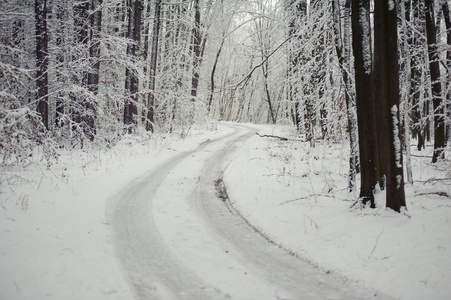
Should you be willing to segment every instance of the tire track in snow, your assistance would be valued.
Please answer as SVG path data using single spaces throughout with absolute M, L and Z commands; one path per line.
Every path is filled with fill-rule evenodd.
M 252 136 L 253 132 L 230 142 L 222 150 L 217 152 L 208 159 L 200 177 L 197 190 L 192 199 L 195 203 L 200 214 L 215 228 L 218 235 L 222 235 L 232 245 L 228 248 L 233 248 L 241 254 L 244 264 L 251 264 L 253 268 L 259 269 L 263 280 L 280 287 L 280 295 L 275 292 L 276 299 L 367 299 L 371 298 L 378 299 L 385 296 L 378 296 L 373 292 L 358 286 L 337 275 L 322 272 L 309 263 L 294 255 L 273 241 L 257 228 L 248 222 L 234 206 L 228 197 L 226 188 L 223 178 L 223 174 L 227 160 L 238 142 L 243 142 Z
M 132 286 L 138 299 L 218 299 L 225 298 L 216 291 L 207 288 L 199 278 L 181 265 L 174 256 L 159 233 L 152 217 L 152 204 L 156 192 L 171 170 L 175 168 L 184 160 L 204 149 L 209 145 L 219 140 L 227 139 L 237 133 L 239 129 L 234 129 L 234 131 L 218 139 L 208 140 L 192 151 L 182 153 L 149 172 L 141 178 L 135 180 L 123 191 L 112 198 L 108 203 L 106 213 L 108 222 L 112 225 L 116 253 L 120 260 L 127 279 Z

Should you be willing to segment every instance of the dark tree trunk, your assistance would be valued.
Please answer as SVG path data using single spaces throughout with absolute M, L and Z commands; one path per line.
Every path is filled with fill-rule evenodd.
M 374 189 L 377 182 L 378 174 L 377 164 L 378 160 L 377 151 L 377 141 L 375 119 L 375 109 L 373 100 L 372 89 L 371 42 L 369 11 L 370 7 L 369 0 L 352 0 L 352 26 L 353 36 L 352 43 L 355 59 L 355 70 L 356 100 L 359 138 L 360 162 L 361 183 L 360 192 L 360 198 L 365 205 L 368 201 L 374 208 Z
M 434 115 L 434 149 L 432 162 L 434 163 L 439 160 L 444 159 L 445 135 L 444 108 L 442 104 L 442 94 L 440 78 L 440 65 L 437 47 L 437 35 L 436 37 L 437 27 L 435 26 L 434 7 L 434 0 L 425 0 L 426 26 L 426 31 L 427 35 L 430 73 L 432 85 L 432 95 Z
M 132 126 L 136 123 L 135 116 L 137 113 L 137 95 L 139 84 L 139 80 L 135 72 L 128 66 L 126 70 L 125 89 L 128 93 L 124 107 L 124 122 L 130 134 L 132 131 Z M 136 60 L 140 42 L 141 17 L 142 9 L 143 9 L 142 0 L 135 0 L 130 3 L 129 11 L 128 28 L 127 37 L 134 42 L 127 44 L 127 56 L 135 60 Z
M 46 129 L 49 129 L 48 118 L 48 40 L 47 17 L 47 0 L 35 0 L 35 11 L 36 51 L 36 78 L 37 100 L 37 111 L 41 118 L 43 124 Z
M 382 119 L 384 123 L 383 144 L 381 148 L 385 153 L 386 199 L 386 206 L 394 210 L 399 212 L 402 207 L 406 207 L 404 189 L 402 150 L 400 124 L 399 101 L 399 77 L 397 25 L 397 5 L 395 2 L 381 1 L 376 1 L 374 18 L 375 26 L 375 39 L 374 43 L 375 47 L 374 64 L 375 83 L 374 90 L 380 91 L 380 93 L 375 93 L 375 101 L 382 114 Z
M 387 167 L 386 163 L 388 159 L 387 154 L 387 149 L 385 148 L 387 139 L 386 137 L 387 133 L 390 129 L 387 125 L 385 112 L 388 108 L 386 106 L 387 102 L 382 101 L 386 95 L 383 88 L 386 88 L 385 81 L 385 69 L 380 64 L 386 63 L 386 54 L 383 48 L 385 42 L 384 19 L 382 18 L 374 18 L 374 51 L 375 53 L 373 71 L 373 100 L 375 111 L 375 119 L 377 139 L 377 152 L 378 162 L 376 166 L 378 170 L 378 177 L 375 179 L 379 181 L 379 183 L 382 190 L 386 188 L 386 179 Z M 380 11 L 378 16 L 381 16 Z
M 150 72 L 149 85 L 150 93 L 148 97 L 147 110 L 147 117 L 146 130 L 154 132 L 154 118 L 155 96 L 155 78 L 157 67 L 158 48 L 159 40 L 160 24 L 161 4 L 161 0 L 156 0 L 155 5 L 153 31 L 152 47 L 150 63 Z
M 447 56 L 447 92 L 446 97 L 447 107 L 446 109 L 448 116 L 447 126 L 446 130 L 448 138 L 446 139 L 445 144 L 451 137 L 451 89 L 449 85 L 451 85 L 451 49 L 448 47 L 446 58 Z M 450 48 L 451 46 L 451 16 L 448 2 L 444 0 L 443 5 L 443 11 L 446 28 L 447 43 Z
M 225 41 L 225 34 L 223 34 L 222 40 L 219 48 L 216 54 L 215 59 L 211 73 L 210 80 L 211 80 L 210 85 L 211 85 L 210 90 L 209 100 L 208 102 L 208 106 L 207 108 L 209 113 L 211 110 L 211 108 L 213 97 L 215 85 L 215 73 L 218 61 Z

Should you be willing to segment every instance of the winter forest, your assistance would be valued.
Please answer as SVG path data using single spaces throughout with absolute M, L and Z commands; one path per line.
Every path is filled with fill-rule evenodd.
M 48 175 L 55 182 L 69 183 L 67 167 L 57 167 L 66 158 L 84 154 L 97 171 L 104 156 L 126 146 L 130 158 L 146 142 L 168 150 L 170 141 L 185 142 L 197 135 L 202 136 L 221 127 L 248 126 L 252 128 L 285 128 L 281 130 L 254 132 L 255 139 L 290 148 L 293 152 L 272 152 L 268 146 L 265 160 L 278 159 L 283 167 L 275 180 L 287 186 L 308 176 L 313 190 L 318 186 L 309 178 L 322 172 L 289 170 L 283 164 L 311 159 L 311 164 L 332 164 L 339 159 L 342 183 L 339 187 L 347 209 L 357 209 L 377 215 L 382 204 L 392 213 L 388 217 L 410 219 L 410 203 L 425 208 L 415 198 L 418 194 L 428 201 L 444 201 L 431 210 L 441 210 L 446 206 L 444 235 L 450 234 L 449 212 L 451 193 L 450 153 L 451 127 L 451 0 L 106 0 L 0 0 L 0 203 L 6 217 L 9 198 L 25 211 L 32 206 L 28 194 L 17 192 L 23 184 L 40 188 Z M 327 173 L 328 192 L 310 192 L 309 197 L 337 200 L 338 183 Z M 384 236 L 379 226 L 373 240 L 367 243 L 373 259 L 376 251 Z M 220 198 L 225 201 L 235 193 L 226 191 L 221 177 L 214 182 Z M 304 213 L 303 225 L 318 231 L 320 222 Z M 384 291 L 395 298 L 412 299 L 413 293 L 393 295 L 394 288 Z M 6 263 L 8 250 L 0 247 L 1 266 L 11 266 Z M 437 286 L 443 293 L 433 299 L 444 299 L 451 294 L 449 288 Z M 280 235 L 277 230 L 272 233 L 262 224 L 256 226 L 271 237 Z M 346 268 L 330 262 L 330 268 L 340 273 Z M 83 158 L 76 158 L 83 166 L 83 177 L 89 171 Z M 315 262 L 316 257 L 307 250 L 300 254 Z M 38 168 L 41 175 L 26 173 L 29 168 Z M 236 205 L 245 219 L 245 206 Z M 133 295 L 145 299 L 137 287 Z M 451 264 L 449 250 L 444 268 Z M 380 286 L 368 284 L 374 289 L 381 290 Z M 1 230 L 9 226 L 0 223 Z M 135 282 L 131 274 L 127 281 Z M 427 170 L 430 177 L 422 177 Z M 328 151 L 334 155 L 322 155 Z

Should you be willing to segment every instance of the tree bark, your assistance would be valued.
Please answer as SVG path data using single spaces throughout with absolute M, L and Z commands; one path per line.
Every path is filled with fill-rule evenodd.
M 350 192 L 354 191 L 356 182 L 356 173 L 358 149 L 357 148 L 357 121 L 355 115 L 355 102 L 352 100 L 349 74 L 350 46 L 349 40 L 350 36 L 350 20 L 351 0 L 346 0 L 345 5 L 343 31 L 341 34 L 341 21 L 340 4 L 338 0 L 334 0 L 332 3 L 334 21 L 335 47 L 339 65 L 342 76 L 342 80 L 346 90 L 344 92 L 347 111 L 347 115 L 350 145 L 349 174 L 349 181 L 348 186 Z
M 352 0 L 352 24 L 353 36 L 352 43 L 355 59 L 354 63 L 355 69 L 356 101 L 359 139 L 360 161 L 360 171 L 361 177 L 360 198 L 363 204 L 370 202 L 371 207 L 375 207 L 374 200 L 374 189 L 377 182 L 378 174 L 377 164 L 378 160 L 377 151 L 377 143 L 375 119 L 375 109 L 373 101 L 372 89 L 371 42 L 369 11 L 369 0 Z
M 444 159 L 445 134 L 444 109 L 442 103 L 442 92 L 440 78 L 440 65 L 437 47 L 437 35 L 436 37 L 437 28 L 435 24 L 434 9 L 434 0 L 425 0 L 426 26 L 426 30 L 428 46 L 428 52 L 430 71 L 432 86 L 432 97 L 434 113 L 434 149 L 432 162 L 434 163 L 440 160 Z
M 87 75 L 87 82 L 88 88 L 94 95 L 98 95 L 99 86 L 100 64 L 100 35 L 102 28 L 102 4 L 103 0 L 91 0 L 91 9 L 92 11 L 90 17 L 90 43 L 89 52 L 90 60 L 92 65 L 90 70 Z M 85 105 L 86 113 L 85 111 L 86 117 L 87 133 L 90 140 L 93 141 L 96 132 L 95 125 L 95 114 L 96 110 L 94 105 L 88 101 Z
M 139 80 L 135 71 L 131 67 L 127 66 L 126 70 L 125 89 L 128 93 L 127 97 L 124 104 L 124 125 L 126 125 L 128 133 L 132 133 L 132 128 L 136 121 L 134 117 L 137 113 L 137 94 L 139 86 Z M 137 60 L 137 51 L 139 48 L 141 33 L 140 35 L 141 23 L 141 15 L 143 7 L 142 0 L 135 0 L 130 2 L 129 12 L 127 37 L 133 41 L 127 45 L 127 56 L 133 60 Z
M 451 87 L 450 89 L 451 81 L 451 50 L 449 47 L 446 54 L 447 60 L 447 88 L 446 99 L 447 105 L 446 109 L 448 117 L 446 130 L 447 134 L 447 138 L 445 144 L 451 139 Z M 446 28 L 447 43 L 450 48 L 451 46 L 451 16 L 448 2 L 443 0 L 443 11 Z
M 36 51 L 36 73 L 37 105 L 37 111 L 41 118 L 42 123 L 47 130 L 49 129 L 48 118 L 48 42 L 47 15 L 47 0 L 35 0 L 35 11 Z
M 300 101 L 298 98 L 299 91 L 298 86 L 298 71 L 301 53 L 297 52 L 299 37 L 292 40 L 291 52 L 289 56 L 290 62 L 289 70 L 290 84 L 290 93 L 291 99 L 290 99 L 293 104 L 293 120 L 298 130 L 301 130 L 303 126 L 302 126 Z M 299 28 L 299 23 L 303 21 L 306 16 L 307 12 L 307 2 L 304 0 L 300 1 L 292 0 L 287 0 L 288 2 L 286 10 L 287 10 L 287 16 L 289 19 L 288 29 L 289 37 L 294 36 L 298 32 Z
M 375 38 L 374 63 L 375 82 L 374 90 L 381 93 L 375 93 L 375 101 L 382 114 L 382 119 L 384 123 L 383 139 L 383 144 L 381 148 L 384 151 L 386 184 L 386 206 L 396 211 L 400 212 L 401 208 L 406 206 L 404 188 L 402 150 L 399 107 L 399 77 L 397 23 L 397 5 L 395 1 L 376 1 L 374 19 Z
M 403 51 L 404 67 L 405 69 L 403 73 L 405 77 L 405 81 L 406 91 L 403 95 L 404 114 L 403 118 L 404 122 L 404 142 L 406 162 L 406 179 L 408 184 L 413 184 L 413 178 L 411 162 L 411 130 L 410 121 L 411 119 L 410 114 L 411 110 L 410 105 L 410 100 L 412 80 L 411 75 L 411 59 L 408 57 L 409 53 L 409 31 L 407 27 L 407 22 L 410 21 L 410 11 L 405 8 L 410 6 L 410 0 L 403 0 L 400 2 L 401 14 L 401 23 L 403 35 Z
M 413 0 L 412 2 L 408 1 L 405 2 L 406 6 L 406 19 L 410 21 L 414 29 L 409 32 L 410 36 L 408 40 L 410 54 L 410 80 L 411 84 L 410 89 L 411 110 L 412 136 L 417 139 L 417 147 L 418 151 L 425 147 L 425 123 L 422 119 L 422 113 L 420 105 L 420 101 L 422 89 L 421 83 L 423 70 L 422 69 L 424 59 L 422 55 L 414 53 L 414 49 L 421 49 L 423 43 L 420 40 L 425 33 L 424 26 L 424 4 L 422 0 Z
M 154 130 L 154 121 L 155 99 L 155 79 L 157 67 L 158 50 L 159 40 L 160 24 L 161 4 L 161 0 L 156 0 L 155 3 L 154 17 L 153 32 L 152 47 L 149 71 L 150 71 L 149 76 L 149 87 L 150 93 L 148 97 L 147 110 L 147 117 L 146 130 L 153 132 Z
M 210 114 L 213 97 L 215 85 L 215 74 L 217 65 L 225 40 L 225 32 L 224 32 L 220 46 L 216 54 L 215 59 L 211 73 L 210 80 L 210 92 L 208 104 L 208 111 Z

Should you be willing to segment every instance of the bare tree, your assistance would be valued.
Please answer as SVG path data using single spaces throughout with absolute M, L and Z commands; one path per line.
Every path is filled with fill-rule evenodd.
M 365 205 L 368 201 L 374 208 L 374 191 L 378 176 L 378 171 L 377 164 L 378 160 L 377 151 L 377 137 L 375 121 L 375 110 L 372 92 L 372 61 L 370 20 L 369 15 L 370 4 L 369 0 L 353 0 L 352 3 L 352 43 L 355 60 L 354 62 L 355 72 L 356 98 L 359 140 L 360 162 L 361 185 L 360 190 L 360 198 Z
M 384 158 L 386 182 L 386 206 L 394 210 L 399 212 L 402 207 L 406 207 L 404 188 L 403 160 L 400 124 L 399 83 L 398 45 L 397 22 L 397 5 L 395 1 L 375 1 L 374 28 L 375 44 L 374 55 L 374 69 L 375 83 L 374 90 L 381 91 L 375 94 L 375 101 L 382 116 L 383 124 L 379 124 L 379 126 L 383 125 L 382 137 L 383 145 L 378 149 L 383 149 L 384 153 Z
M 446 131 L 448 136 L 447 140 L 451 140 L 451 47 L 451 14 L 448 2 L 447 1 L 443 1 L 442 7 L 446 29 L 446 32 L 448 48 L 446 55 L 446 59 L 447 63 L 446 62 L 447 72 L 447 90 L 446 97 L 447 105 L 446 107 L 448 118 Z

